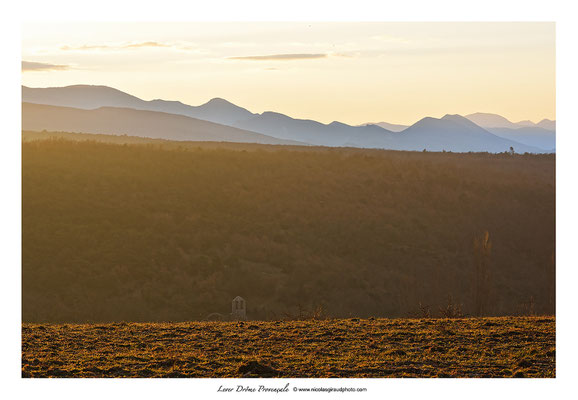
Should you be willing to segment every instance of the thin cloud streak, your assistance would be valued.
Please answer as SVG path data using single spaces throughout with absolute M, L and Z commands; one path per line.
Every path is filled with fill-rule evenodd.
M 147 48 L 172 48 L 182 50 L 192 50 L 193 47 L 186 45 L 181 45 L 151 41 L 147 41 L 145 42 L 131 43 L 115 45 L 108 45 L 104 44 L 75 46 L 71 46 L 65 45 L 60 47 L 60 50 L 67 51 L 82 51 L 103 50 L 105 51 L 109 50 L 114 51 L 130 49 Z
M 283 61 L 295 60 L 308 59 L 316 59 L 325 58 L 329 56 L 326 54 L 276 54 L 274 55 L 246 56 L 230 57 L 226 59 L 235 60 L 241 60 L 264 61 L 278 60 Z
M 47 63 L 33 62 L 26 61 L 22 61 L 22 71 L 49 71 L 66 70 L 70 69 L 70 65 L 59 65 Z

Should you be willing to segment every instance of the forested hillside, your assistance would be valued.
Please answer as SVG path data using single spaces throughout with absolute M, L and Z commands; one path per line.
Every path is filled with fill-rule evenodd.
M 323 307 L 328 316 L 405 316 L 429 308 L 433 314 L 448 303 L 448 295 L 468 315 L 476 313 L 476 256 L 474 242 L 488 232 L 492 247 L 483 258 L 487 264 L 487 314 L 553 313 L 555 226 L 555 155 L 465 154 L 252 145 L 186 143 L 170 144 L 119 144 L 54 139 L 22 142 L 23 316 L 24 322 L 93 321 L 176 321 L 201 319 L 213 312 L 229 313 L 231 300 L 238 294 L 246 299 L 250 319 L 282 318 L 299 310 Z

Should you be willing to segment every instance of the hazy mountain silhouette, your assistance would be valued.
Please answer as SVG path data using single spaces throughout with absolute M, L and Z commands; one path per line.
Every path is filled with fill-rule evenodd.
M 537 124 L 535 125 L 538 127 L 549 130 L 554 131 L 556 130 L 556 122 L 555 120 L 543 119 Z
M 261 114 L 254 114 L 223 99 L 215 98 L 200 106 L 190 106 L 177 101 L 154 100 L 146 101 L 113 88 L 103 86 L 75 85 L 59 88 L 34 88 L 22 87 L 22 101 L 31 103 L 52 105 L 88 109 L 95 109 L 101 107 L 118 107 L 162 112 L 183 115 L 255 132 L 266 135 L 272 134 L 279 139 L 295 140 L 316 145 L 337 146 L 349 145 L 366 146 L 364 140 L 356 139 L 363 136 L 359 131 L 367 131 L 369 137 L 379 133 L 388 134 L 386 130 L 371 128 L 334 125 L 325 125 L 315 121 L 294 119 L 282 114 L 271 112 L 265 112 Z
M 73 119 L 67 122 L 62 110 L 44 109 L 45 122 L 37 118 L 32 121 L 26 121 L 32 116 L 37 117 L 41 111 L 27 106 L 29 112 L 23 118 L 30 130 L 70 130 L 89 133 L 123 133 L 140 136 L 180 140 L 219 140 L 264 143 L 296 143 L 329 146 L 343 146 L 405 150 L 455 151 L 459 152 L 476 151 L 503 152 L 511 147 L 520 152 L 543 152 L 554 147 L 542 147 L 549 139 L 536 137 L 537 132 L 513 132 L 498 130 L 496 135 L 472 122 L 472 118 L 491 125 L 520 127 L 497 114 L 472 114 L 467 118 L 448 115 L 440 119 L 427 117 L 398 132 L 382 128 L 386 125 L 398 131 L 404 126 L 384 123 L 352 126 L 335 121 L 327 125 L 313 120 L 295 119 L 283 114 L 268 111 L 261 114 L 256 114 L 220 98 L 215 98 L 200 106 L 190 106 L 177 101 L 154 100 L 146 101 L 113 88 L 102 86 L 77 85 L 60 88 L 34 88 L 22 87 L 22 97 L 24 102 L 77 108 L 99 111 L 94 113 L 84 113 L 68 111 Z M 159 114 L 144 114 L 149 125 L 132 121 L 141 114 L 130 113 L 128 109 L 153 111 Z M 109 114 L 115 114 L 119 121 L 98 121 L 94 117 L 105 112 Z M 169 118 L 169 114 L 191 117 L 195 120 Z M 203 121 L 215 122 L 220 126 L 200 125 Z M 107 107 L 124 108 L 123 112 L 106 109 Z M 224 125 L 239 128 L 235 131 L 226 130 Z M 91 118 L 90 122 L 82 123 L 81 117 Z M 543 120 L 542 124 L 547 125 L 554 121 Z M 516 135 L 522 142 L 514 141 Z M 170 124 L 163 129 L 163 123 Z M 102 107 L 106 110 L 96 110 Z
M 192 106 L 176 101 L 168 101 L 159 99 L 147 101 L 110 87 L 104 86 L 82 85 L 73 85 L 73 86 L 49 88 L 31 88 L 22 86 L 22 102 L 88 109 L 94 109 L 102 107 L 112 107 L 129 108 L 139 110 L 157 111 L 167 113 L 178 114 L 226 125 L 231 125 L 238 120 L 250 118 L 254 114 L 223 99 L 215 98 L 200 106 Z
M 102 107 L 91 110 L 38 104 L 22 103 L 22 130 L 39 131 L 43 130 L 88 133 L 125 135 L 176 140 L 205 141 L 219 141 L 249 143 L 276 144 L 304 144 L 270 137 L 264 135 L 181 115 L 151 111 L 112 107 Z
M 280 113 L 272 112 L 265 112 L 255 115 L 247 120 L 237 122 L 234 126 L 244 129 L 288 140 L 302 141 L 317 145 L 332 146 L 380 147 L 383 141 L 387 141 L 393 133 L 375 125 L 355 127 L 335 121 L 327 125 L 311 120 L 295 119 Z
M 147 102 L 119 90 L 105 86 L 81 85 L 72 85 L 74 86 L 43 88 L 31 88 L 22 86 L 22 102 L 79 108 L 84 109 L 94 109 L 105 106 L 114 107 L 120 107 L 138 109 L 143 109 L 143 105 Z
M 509 128 L 513 129 L 519 127 L 516 124 L 501 116 L 496 114 L 486 113 L 475 113 L 464 116 L 479 126 L 486 128 L 493 128 L 497 127 L 504 128 Z
M 515 123 L 497 114 L 487 113 L 475 113 L 464 116 L 469 120 L 484 128 L 505 128 L 514 129 L 528 127 L 538 127 L 549 130 L 555 131 L 555 121 L 544 119 L 537 124 L 534 123 L 528 120 L 520 121 Z
M 385 122 L 381 122 L 377 123 L 366 123 L 358 126 L 360 126 L 376 125 L 392 132 L 400 132 L 409 127 L 407 126 L 409 125 L 393 124 Z
M 499 115 L 488 113 L 476 113 L 465 116 L 468 119 L 492 133 L 503 138 L 519 142 L 526 145 L 537 147 L 543 150 L 552 151 L 556 146 L 555 121 L 544 119 L 537 124 L 527 120 L 514 123 Z
M 499 137 L 478 126 L 469 120 L 458 115 L 447 115 L 441 119 L 427 117 L 402 131 L 395 133 L 384 129 L 376 125 L 370 125 L 355 127 L 336 122 L 326 125 L 314 121 L 294 119 L 278 113 L 267 112 L 247 120 L 238 122 L 236 126 L 249 130 L 288 140 L 305 141 L 314 144 L 334 146 L 345 146 L 402 150 L 408 150 L 453 151 L 458 152 L 479 151 L 500 152 L 507 151 L 512 147 L 519 152 L 543 152 L 544 150 Z
M 556 148 L 556 136 L 555 131 L 535 126 L 531 127 L 522 127 L 514 129 L 508 128 L 485 128 L 490 132 L 500 137 L 515 141 L 531 146 L 537 147 L 544 150 L 551 150 Z
M 403 149 L 408 150 L 449 151 L 460 152 L 477 151 L 500 152 L 508 151 L 512 147 L 518 152 L 543 152 L 543 150 L 514 141 L 499 137 L 482 128 L 463 116 L 447 114 L 440 119 L 429 117 L 424 118 L 405 130 L 397 134 L 397 145 Z

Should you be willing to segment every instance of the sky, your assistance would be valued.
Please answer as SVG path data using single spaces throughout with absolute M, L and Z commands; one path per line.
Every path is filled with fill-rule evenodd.
M 390 123 L 411 124 L 426 116 L 441 117 L 446 114 L 497 113 L 513 121 L 555 119 L 555 24 L 548 22 L 367 22 L 316 23 L 291 22 L 177 23 L 23 23 L 22 28 L 22 84 L 31 87 L 48 87 L 87 84 L 111 86 L 146 100 L 158 99 L 177 100 L 190 105 L 200 105 L 215 97 L 224 98 L 253 112 L 277 111 L 295 118 L 311 119 L 326 123 L 338 121 L 350 124 L 385 121 Z

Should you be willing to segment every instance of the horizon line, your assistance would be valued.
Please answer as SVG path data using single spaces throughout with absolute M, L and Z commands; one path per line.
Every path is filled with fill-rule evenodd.
M 180 100 L 172 99 L 170 100 L 158 98 L 154 98 L 147 100 L 125 91 L 112 86 L 100 84 L 94 84 L 78 83 L 64 86 L 55 86 L 33 87 L 21 84 L 21 88 L 34 89 L 57 89 L 82 86 L 91 87 L 100 87 L 112 89 L 134 97 L 140 100 L 148 102 L 156 100 L 160 100 L 170 102 L 179 102 L 187 106 L 196 107 L 202 106 L 216 99 L 224 100 L 236 106 L 244 109 L 254 114 L 262 115 L 264 113 L 276 113 L 281 114 L 296 120 L 315 121 L 327 125 L 337 122 L 342 123 L 337 120 L 325 123 L 315 119 L 295 117 L 289 115 L 278 111 L 269 110 L 265 110 L 261 112 L 254 112 L 227 99 L 219 96 L 212 97 L 208 100 L 200 104 L 196 105 L 185 103 Z M 477 111 L 466 114 L 454 113 L 446 112 L 442 117 L 435 117 L 430 114 L 424 116 L 411 123 L 391 122 L 391 120 L 386 120 L 382 119 L 377 122 L 371 122 L 367 121 L 356 124 L 343 123 L 353 127 L 365 125 L 377 125 L 381 123 L 385 123 L 393 125 L 399 125 L 409 127 L 425 118 L 431 118 L 440 119 L 447 115 L 457 115 L 467 119 L 467 115 L 482 114 L 488 114 L 500 116 L 513 124 L 518 124 L 522 122 L 530 122 L 535 125 L 545 121 L 549 121 L 556 122 L 556 118 L 552 119 L 544 117 L 539 119 L 525 119 L 518 121 L 514 121 L 500 113 L 496 112 Z M 377 119 L 372 120 L 376 121 Z

